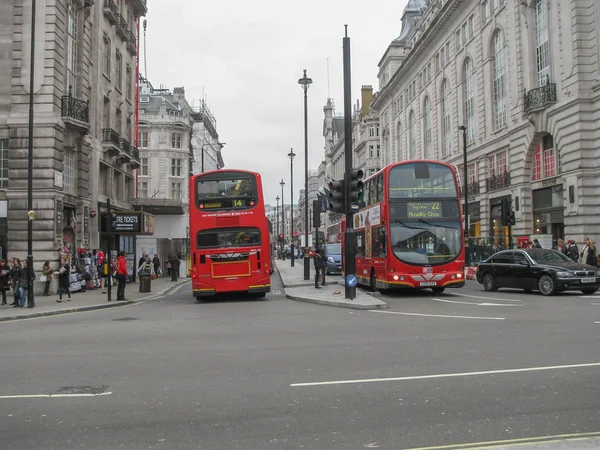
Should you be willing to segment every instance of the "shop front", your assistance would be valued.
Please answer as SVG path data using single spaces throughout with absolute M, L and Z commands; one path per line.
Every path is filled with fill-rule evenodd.
M 501 244 L 508 248 L 509 246 L 509 226 L 502 226 L 502 210 L 501 206 L 503 199 L 511 200 L 510 194 L 496 198 L 490 199 L 490 232 L 489 245 L 495 247 Z
M 552 248 L 556 245 L 557 239 L 564 238 L 565 234 L 564 223 L 564 213 L 563 184 L 557 184 L 550 186 L 532 191 L 533 225 L 533 234 L 552 235 Z M 552 182 L 556 183 L 556 178 L 547 182 Z

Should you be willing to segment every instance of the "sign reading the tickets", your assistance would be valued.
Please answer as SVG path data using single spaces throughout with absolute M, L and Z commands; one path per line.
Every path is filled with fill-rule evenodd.
M 148 213 L 135 211 L 129 212 L 117 212 L 112 214 L 112 232 L 117 233 L 128 233 L 146 235 L 153 235 L 154 231 L 154 217 Z
M 349 274 L 346 278 L 346 282 L 349 287 L 356 287 L 358 282 L 357 277 L 353 274 Z

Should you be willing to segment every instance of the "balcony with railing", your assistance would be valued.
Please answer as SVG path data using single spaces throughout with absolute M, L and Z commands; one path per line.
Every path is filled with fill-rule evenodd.
M 141 165 L 140 155 L 139 150 L 135 147 L 131 147 L 131 159 L 128 163 L 132 168 L 136 169 L 140 167 Z
M 122 163 L 129 162 L 131 159 L 131 146 L 130 142 L 123 138 L 119 138 L 120 148 L 120 152 L 117 156 L 117 160 Z
M 145 0 L 131 0 L 131 4 L 133 9 L 136 16 L 145 16 L 147 12 L 147 1 Z
M 511 182 L 510 173 L 505 172 L 498 175 L 494 175 L 486 179 L 486 188 L 487 192 L 495 191 L 498 190 L 510 187 Z
M 112 0 L 104 0 L 104 4 L 103 11 L 105 17 L 107 18 L 111 25 L 113 25 L 117 23 L 118 10 L 116 3 Z
M 119 137 L 118 133 L 114 130 L 110 128 L 103 128 L 102 131 L 102 146 L 105 152 L 110 156 L 115 156 L 119 154 L 120 150 L 120 144 Z
M 118 14 L 117 17 L 116 27 L 116 31 L 117 35 L 121 37 L 122 41 L 126 41 L 128 37 L 128 26 L 126 21 L 124 17 L 120 14 Z
M 547 77 L 546 84 L 538 88 L 527 91 L 524 91 L 524 108 L 525 114 L 543 109 L 550 105 L 556 103 L 557 99 L 556 84 L 549 81 L 549 77 Z
M 89 130 L 90 126 L 89 121 L 89 101 L 83 101 L 72 96 L 70 88 L 69 91 L 69 95 L 62 96 L 61 101 L 61 115 L 62 119 L 66 124 L 85 131 Z
M 137 51 L 137 39 L 134 33 L 130 30 L 128 33 L 127 46 L 128 51 L 134 56 L 136 55 Z

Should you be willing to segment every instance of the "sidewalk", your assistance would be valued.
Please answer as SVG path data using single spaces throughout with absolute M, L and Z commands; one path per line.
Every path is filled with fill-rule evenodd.
M 344 287 L 339 276 L 333 277 L 326 279 L 328 284 L 320 289 L 315 289 L 314 284 L 314 269 L 311 265 L 311 281 L 304 280 L 304 267 L 302 263 L 295 264 L 295 267 L 291 267 L 289 260 L 284 261 L 280 260 L 275 260 L 275 264 L 280 275 L 285 291 L 286 297 L 295 300 L 320 304 L 324 305 L 342 307 L 354 309 L 380 309 L 388 307 L 386 303 L 372 296 L 357 288 L 356 293 L 356 298 L 351 300 L 344 298 Z
M 57 303 L 58 295 L 52 295 L 45 297 L 40 295 L 35 298 L 35 308 L 14 308 L 9 305 L 0 305 L 0 322 L 29 318 L 49 316 L 123 306 L 163 295 L 177 286 L 187 283 L 191 279 L 183 277 L 177 282 L 172 282 L 169 277 L 164 276 L 152 281 L 150 293 L 139 293 L 139 282 L 127 284 L 125 292 L 127 301 L 116 301 L 117 292 L 116 286 L 112 286 L 112 301 L 108 302 L 108 296 L 107 289 L 101 288 L 73 293 L 69 302 L 68 297 L 63 295 L 63 303 Z M 7 303 L 13 303 L 12 291 L 7 291 Z

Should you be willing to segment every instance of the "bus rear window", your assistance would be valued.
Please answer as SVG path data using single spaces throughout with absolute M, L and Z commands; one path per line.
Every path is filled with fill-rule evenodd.
M 453 198 L 458 197 L 454 172 L 449 167 L 439 164 L 422 162 L 399 165 L 391 169 L 389 176 L 389 198 L 392 199 L 415 198 L 415 197 L 426 198 L 436 197 L 441 198 Z
M 197 237 L 197 249 L 228 247 L 234 247 L 255 246 L 261 244 L 261 234 L 258 228 L 224 228 L 219 229 L 211 229 L 198 232 Z

